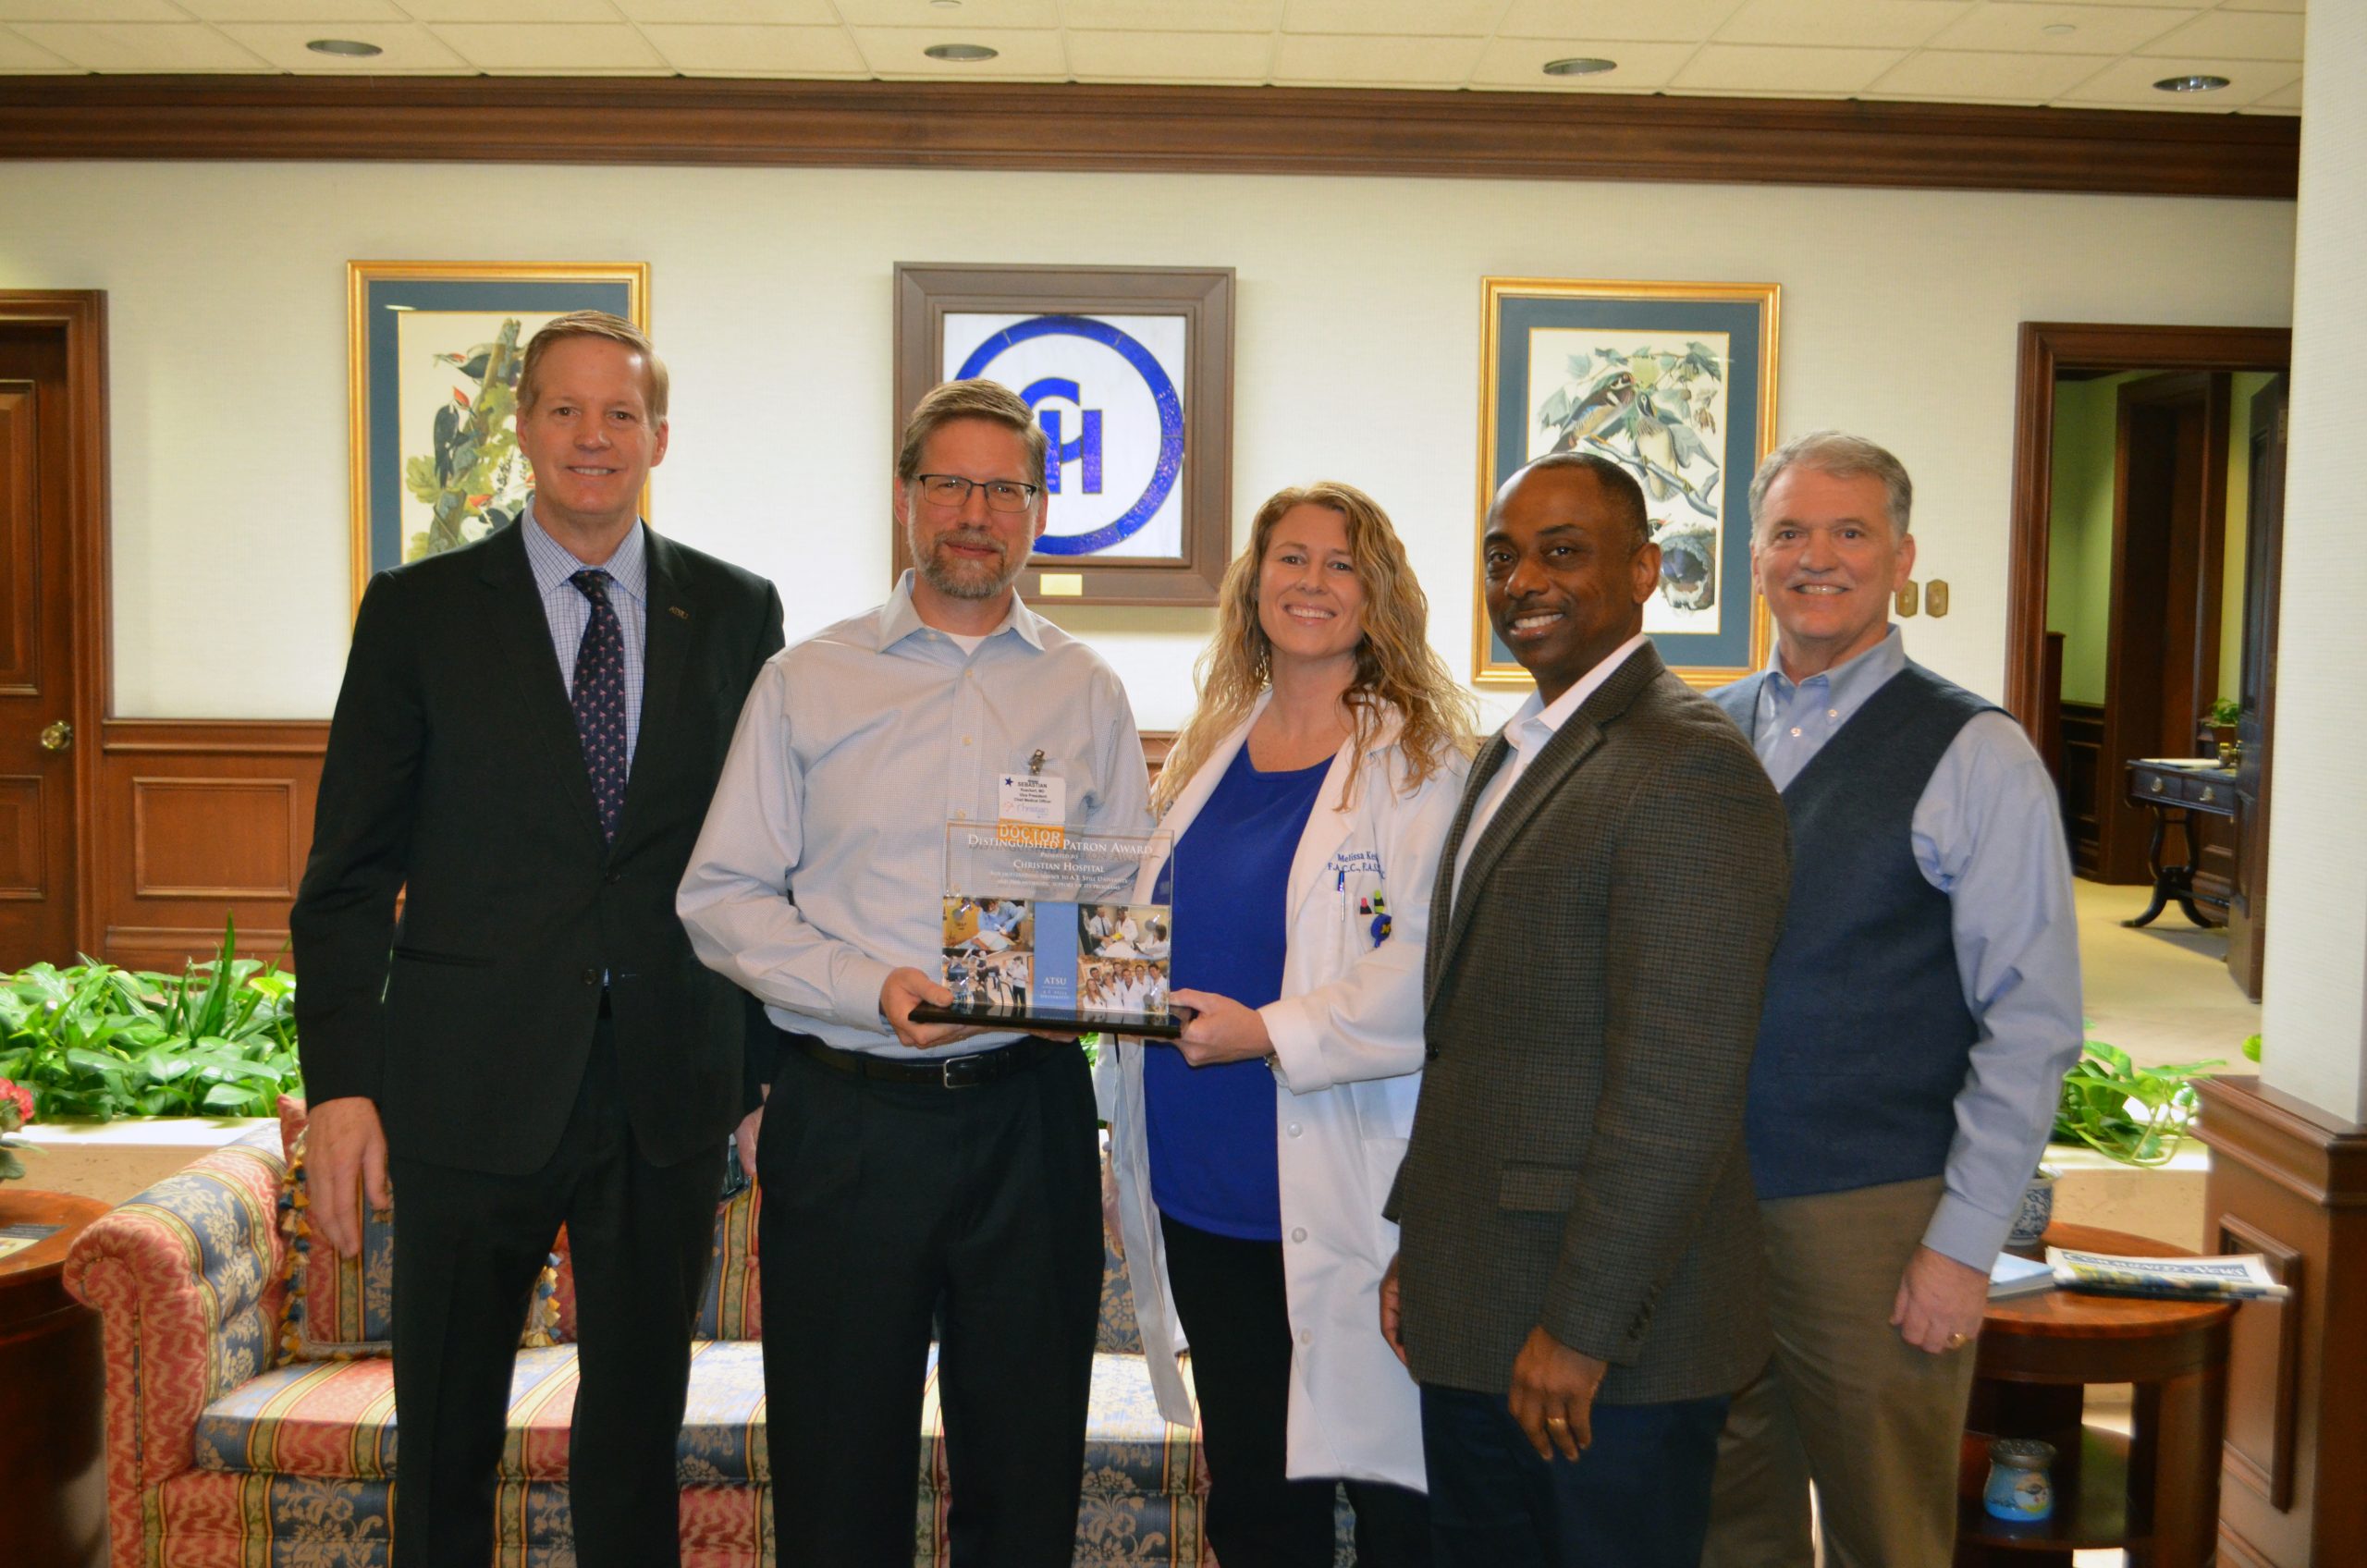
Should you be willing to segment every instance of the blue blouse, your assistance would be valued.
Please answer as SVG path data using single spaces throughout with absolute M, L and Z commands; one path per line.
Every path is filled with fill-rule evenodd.
M 1279 999 L 1284 962 L 1289 871 L 1331 762 L 1303 769 L 1265 774 L 1253 767 L 1245 743 L 1175 849 L 1171 987 L 1212 991 L 1255 1009 Z M 1144 1047 L 1146 1124 L 1152 1197 L 1162 1213 L 1197 1229 L 1237 1239 L 1278 1242 L 1281 1237 L 1274 1077 L 1264 1060 L 1249 1060 L 1194 1069 L 1174 1047 L 1156 1043 Z

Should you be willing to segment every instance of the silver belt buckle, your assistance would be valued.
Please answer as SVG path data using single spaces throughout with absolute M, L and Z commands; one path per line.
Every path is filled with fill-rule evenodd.
M 984 1081 L 978 1074 L 980 1071 L 978 1065 L 992 1052 L 980 1052 L 948 1059 L 940 1064 L 941 1085 L 950 1089 L 967 1086 L 975 1086 Z

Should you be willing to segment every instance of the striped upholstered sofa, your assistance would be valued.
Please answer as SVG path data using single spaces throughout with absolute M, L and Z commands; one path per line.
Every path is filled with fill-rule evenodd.
M 387 1361 L 344 1347 L 326 1359 L 289 1359 L 301 1336 L 290 1323 L 289 1263 L 304 1234 L 279 1132 L 262 1128 L 140 1194 L 81 1233 L 66 1265 L 67 1288 L 104 1316 L 108 1501 L 113 1568 L 382 1568 L 387 1560 L 392 1466 L 398 1437 Z M 758 1194 L 749 1191 L 724 1205 L 679 1455 L 684 1560 L 689 1568 L 770 1568 L 776 1563 L 762 1405 L 754 1217 Z M 1200 1541 L 1199 1500 L 1206 1484 L 1193 1432 L 1163 1423 L 1154 1406 L 1121 1268 L 1112 1267 L 1106 1285 L 1074 1563 L 1214 1565 Z M 566 1476 L 575 1373 L 562 1268 L 546 1343 L 519 1352 L 502 1470 L 498 1564 L 555 1568 L 573 1562 Z M 943 1564 L 949 1484 L 933 1386 L 914 1451 L 921 1479 L 914 1562 Z M 315 1345 L 331 1335 L 318 1322 L 308 1327 Z

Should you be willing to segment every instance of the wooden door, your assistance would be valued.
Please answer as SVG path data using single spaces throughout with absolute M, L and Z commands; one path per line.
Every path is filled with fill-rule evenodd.
M 2265 890 L 2269 844 L 2269 783 L 2275 709 L 2288 378 L 2281 374 L 2254 396 L 2250 428 L 2250 479 L 2242 666 L 2239 696 L 2244 710 L 2237 729 L 2242 751 L 2236 786 L 2239 842 L 2228 910 L 2229 946 L 2226 963 L 2249 998 L 2262 995 L 2264 954 Z
M 40 959 L 65 964 L 76 958 L 78 773 L 90 739 L 74 733 L 74 717 L 84 708 L 77 692 L 66 336 L 52 324 L 0 321 L 0 969 L 14 969 Z
M 2151 375 L 2120 387 L 2105 697 L 2097 808 L 2099 829 L 2098 879 L 2109 883 L 2148 883 L 2146 851 L 2152 827 L 2151 814 L 2126 798 L 2124 767 L 2131 757 L 2194 757 L 2201 721 L 2216 697 L 2229 393 L 2226 374 Z

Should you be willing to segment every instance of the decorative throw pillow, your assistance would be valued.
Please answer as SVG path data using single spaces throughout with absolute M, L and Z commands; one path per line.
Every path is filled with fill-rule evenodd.
M 351 1359 L 390 1354 L 393 1211 L 372 1211 L 359 1191 L 354 1199 L 363 1243 L 356 1256 L 344 1257 L 324 1243 L 316 1246 L 312 1231 L 310 1190 L 304 1169 L 306 1112 L 302 1101 L 283 1096 L 278 1106 L 287 1170 L 278 1197 L 282 1230 L 288 1241 L 287 1310 L 281 1339 L 282 1361 Z M 539 1276 L 520 1342 L 524 1349 L 558 1342 L 558 1256 L 555 1252 Z

